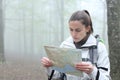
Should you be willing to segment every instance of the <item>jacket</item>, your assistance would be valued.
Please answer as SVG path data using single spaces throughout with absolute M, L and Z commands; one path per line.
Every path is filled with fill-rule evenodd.
M 90 74 L 83 73 L 83 77 L 81 77 L 73 75 L 66 74 L 67 76 L 67 80 L 109 80 L 110 76 L 110 67 L 109 56 L 105 46 L 102 42 L 99 42 L 97 46 L 98 48 L 98 59 L 96 65 L 93 66 L 95 66 L 93 70 Z M 69 38 L 62 42 L 60 46 L 62 48 L 76 48 L 73 42 L 73 41 L 72 37 L 69 37 Z M 86 47 L 94 45 L 96 45 L 97 42 L 95 37 L 91 34 L 87 40 L 86 43 L 81 46 L 82 47 Z M 90 58 L 89 53 L 89 49 L 82 49 L 82 58 Z M 57 71 L 55 71 L 53 76 L 53 80 L 57 80 L 60 76 L 60 73 Z M 51 72 L 51 69 L 49 68 L 47 70 L 49 76 Z

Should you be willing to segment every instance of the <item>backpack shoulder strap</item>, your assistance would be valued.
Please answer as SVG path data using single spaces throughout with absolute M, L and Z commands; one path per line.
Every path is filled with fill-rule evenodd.
M 81 47 L 81 49 L 87 48 L 88 50 L 89 48 L 89 56 L 90 56 L 89 60 L 81 59 L 84 61 L 89 61 L 93 64 L 96 64 L 97 62 L 97 58 L 98 54 L 97 49 L 97 45 L 91 45 L 93 46 Z
M 59 80 L 67 80 L 67 77 L 65 73 L 58 72 L 60 73 L 60 77 Z M 52 80 L 52 78 L 55 72 L 55 70 L 52 70 L 52 71 L 49 77 L 48 76 L 48 80 Z
M 96 40 L 96 45 L 90 47 L 89 50 L 90 60 L 92 63 L 93 64 L 97 65 L 96 64 L 98 59 L 98 43 L 100 42 L 100 38 L 99 35 L 97 35 L 95 36 Z
M 92 45 L 89 49 L 90 60 L 92 64 L 96 64 L 97 62 L 97 53 L 98 55 L 97 49 L 97 45 L 93 46 Z
M 56 70 L 52 70 L 50 77 L 48 77 L 48 80 L 52 80 L 53 75 L 55 71 Z

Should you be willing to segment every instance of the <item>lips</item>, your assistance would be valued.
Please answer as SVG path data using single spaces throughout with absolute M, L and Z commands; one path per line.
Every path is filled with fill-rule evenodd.
M 79 38 L 72 38 L 76 40 Z

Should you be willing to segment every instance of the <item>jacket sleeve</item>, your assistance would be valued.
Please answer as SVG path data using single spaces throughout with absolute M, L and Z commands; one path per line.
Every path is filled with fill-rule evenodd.
M 59 72 L 55 70 L 53 74 L 52 80 L 53 79 L 59 79 L 60 77 L 60 72 Z M 49 78 L 52 72 L 52 69 L 50 68 L 51 67 L 47 68 L 47 74 Z
M 108 53 L 104 44 L 100 42 L 99 41 L 98 48 L 98 60 L 96 66 L 94 66 L 93 72 L 90 74 L 88 75 L 94 80 L 110 80 L 110 65 Z

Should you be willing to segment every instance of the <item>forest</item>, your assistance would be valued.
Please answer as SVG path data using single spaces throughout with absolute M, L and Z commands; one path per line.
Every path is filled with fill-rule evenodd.
M 69 31 L 68 25 L 68 21 L 71 15 L 74 11 L 83 10 L 87 10 L 90 12 L 93 24 L 94 31 L 94 35 L 99 34 L 104 41 L 105 44 L 109 53 L 110 60 L 111 66 L 111 76 L 113 80 L 119 80 L 120 76 L 119 77 L 120 69 L 120 59 L 119 61 L 120 55 L 120 24 L 120 7 L 119 9 L 120 1 L 118 0 L 11 0 L 0 0 L 0 80 L 47 80 L 47 77 L 45 68 L 41 65 L 40 60 L 43 56 L 47 56 L 46 55 L 44 48 L 45 45 L 50 45 L 59 46 L 61 42 L 65 40 L 66 38 L 70 36 Z

